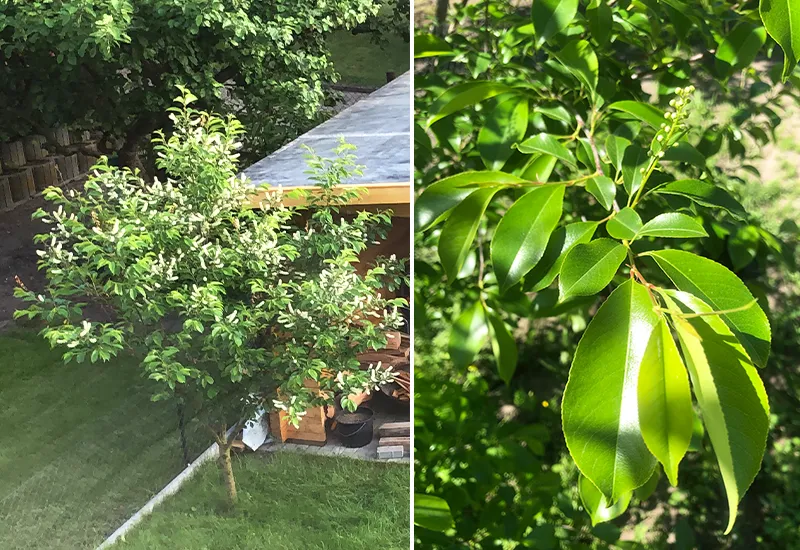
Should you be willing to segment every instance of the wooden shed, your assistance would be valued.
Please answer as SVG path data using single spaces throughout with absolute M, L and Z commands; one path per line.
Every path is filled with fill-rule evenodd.
M 352 205 L 354 210 L 392 210 L 394 214 L 392 227 L 387 237 L 381 244 L 369 248 L 361 255 L 361 265 L 367 266 L 375 257 L 394 254 L 400 258 L 409 258 L 411 235 L 410 213 L 412 169 L 411 164 L 411 74 L 405 73 L 360 101 L 251 166 L 243 172 L 256 186 L 266 183 L 273 189 L 280 185 L 286 195 L 298 187 L 313 192 L 314 184 L 309 180 L 305 156 L 307 152 L 302 146 L 307 145 L 323 157 L 332 156 L 341 138 L 357 147 L 355 153 L 358 163 L 365 166 L 363 174 L 342 185 L 366 190 Z M 271 419 L 271 432 L 280 439 L 295 439 L 310 443 L 324 444 L 326 437 L 324 428 L 325 413 L 321 409 L 310 411 L 297 430 L 274 414 Z M 284 204 L 298 205 L 300 199 L 287 197 Z M 254 204 L 259 204 L 262 194 L 253 198 Z M 409 299 L 408 288 L 399 295 Z M 270 193 L 269 188 L 261 193 Z

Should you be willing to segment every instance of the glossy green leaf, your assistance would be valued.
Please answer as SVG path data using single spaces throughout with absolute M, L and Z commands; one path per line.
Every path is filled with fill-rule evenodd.
M 598 60 L 596 55 L 589 42 L 582 40 L 576 40 L 570 42 L 562 49 L 554 55 L 581 84 L 585 86 L 593 93 L 597 85 L 598 79 Z
M 414 37 L 414 58 L 420 58 L 450 56 L 456 55 L 449 44 L 441 38 L 429 33 L 416 33 Z
M 672 281 L 678 289 L 692 294 L 706 303 L 716 311 L 732 310 L 753 304 L 746 309 L 722 314 L 721 317 L 733 331 L 755 364 L 764 368 L 769 357 L 771 336 L 769 321 L 764 312 L 754 300 L 753 296 L 741 280 L 727 268 L 713 261 L 688 252 L 677 250 L 660 250 L 643 254 L 653 257 L 658 265 Z
M 482 217 L 490 201 L 497 192 L 498 188 L 476 189 L 454 209 L 443 226 L 438 243 L 438 251 L 440 260 L 449 280 L 454 282 L 464 262 L 475 238 Z
M 517 146 L 520 152 L 528 154 L 539 153 L 550 155 L 572 166 L 575 166 L 575 160 L 573 154 L 554 137 L 548 134 L 541 133 L 524 141 Z
M 528 163 L 522 172 L 522 177 L 528 180 L 544 183 L 548 181 L 557 162 L 556 158 L 550 155 L 541 154 L 537 156 Z
M 630 240 L 634 239 L 643 226 L 641 218 L 633 209 L 626 207 L 621 210 L 606 223 L 606 228 L 610 236 L 616 239 L 625 240 Z
M 706 165 L 706 159 L 696 148 L 687 142 L 681 141 L 666 150 L 662 161 L 672 161 L 683 162 L 705 169 Z
M 414 524 L 435 531 L 443 532 L 455 526 L 451 511 L 448 504 L 444 499 L 430 495 L 419 493 L 414 493 Z
M 491 245 L 491 256 L 495 275 L 502 290 L 507 289 L 521 280 L 523 276 L 535 266 L 544 254 L 550 235 L 561 217 L 564 189 L 564 185 L 544 185 L 524 195 L 512 205 L 497 226 Z
M 749 224 L 748 226 L 740 227 L 733 236 L 728 239 L 727 245 L 728 251 L 734 270 L 738 271 L 749 265 L 756 258 L 761 241 L 761 236 L 757 228 Z
M 649 236 L 653 237 L 684 238 L 703 237 L 708 236 L 702 225 L 693 218 L 684 214 L 674 212 L 662 213 L 646 223 L 638 233 L 636 238 Z
M 648 450 L 642 437 L 639 423 L 637 390 L 639 369 L 650 336 L 660 317 L 653 310 L 653 304 L 646 288 L 629 279 L 618 287 L 599 309 L 587 328 L 577 347 L 562 401 L 562 424 L 567 447 L 580 470 L 612 503 L 648 481 L 656 465 L 656 460 Z
M 591 0 L 585 12 L 585 16 L 590 32 L 599 45 L 603 45 L 607 43 L 611 35 L 613 24 L 612 12 L 606 0 Z
M 760 0 L 759 7 L 760 16 L 768 33 L 780 46 L 784 53 L 784 66 L 782 76 L 784 81 L 791 75 L 800 59 L 800 4 L 795 0 Z
M 582 505 L 589 515 L 593 526 L 605 522 L 615 519 L 624 513 L 627 509 L 630 503 L 632 494 L 631 492 L 626 493 L 613 504 L 609 506 L 606 498 L 589 479 L 581 475 L 579 481 L 579 493 Z
M 545 42 L 566 28 L 575 17 L 578 6 L 578 0 L 537 0 L 533 5 L 531 11 L 532 20 L 537 39 L 537 44 L 540 46 Z
M 483 306 L 478 301 L 467 309 L 463 310 L 452 326 L 449 341 L 448 349 L 451 360 L 457 369 L 464 369 L 472 364 L 477 354 L 485 344 L 489 335 L 489 330 Z
M 659 130 L 661 124 L 665 122 L 665 112 L 654 106 L 646 103 L 628 100 L 614 102 L 607 107 L 610 109 L 627 113 Z
M 769 406 L 763 384 L 744 350 L 727 326 L 716 315 L 687 319 L 673 316 L 682 349 L 692 381 L 694 392 L 703 415 L 704 423 L 720 468 L 728 499 L 729 519 L 725 533 L 729 533 L 735 522 L 739 502 L 760 468 L 769 428 Z M 696 313 L 708 313 L 712 308 L 688 293 L 673 292 L 668 295 Z
M 625 151 L 631 143 L 629 140 L 619 136 L 613 135 L 609 135 L 605 142 L 605 146 L 607 154 L 612 164 L 618 174 L 622 169 L 622 163 Z
M 534 269 L 525 276 L 526 289 L 528 281 L 536 282 L 530 290 L 537 292 L 549 286 L 559 274 L 567 254 L 575 245 L 589 242 L 598 226 L 598 222 L 577 222 L 557 229 L 552 233 L 544 254 Z
M 764 44 L 766 40 L 766 30 L 762 26 L 757 27 L 747 22 L 742 22 L 735 26 L 731 32 L 719 43 L 716 54 L 716 65 L 718 73 L 724 77 L 730 76 L 734 71 L 751 65 Z
M 726 210 L 737 217 L 744 218 L 746 213 L 742 205 L 731 196 L 728 192 L 721 188 L 710 183 L 698 180 L 689 179 L 667 183 L 654 189 L 652 193 L 661 194 L 683 196 L 703 206 L 711 208 L 720 208 Z
M 673 486 L 677 486 L 678 466 L 688 449 L 692 434 L 693 412 L 691 394 L 687 372 L 666 320 L 662 319 L 652 334 L 640 366 L 638 389 L 639 409 L 639 419 L 644 440 L 648 448 L 663 466 L 668 479 Z
M 465 108 L 500 94 L 512 91 L 514 89 L 502 83 L 487 81 L 474 81 L 457 85 L 444 92 L 430 107 L 430 117 L 427 122 L 429 126 L 442 119 Z
M 648 481 L 643 485 L 634 491 L 634 496 L 640 501 L 647 500 L 656 490 L 661 477 L 661 470 L 657 467 Z
M 644 171 L 648 165 L 649 159 L 647 151 L 637 144 L 633 144 L 626 148 L 623 158 L 622 165 L 623 180 L 624 186 L 629 196 L 635 195 L 643 183 Z
M 528 124 L 528 100 L 517 97 L 510 97 L 496 105 L 488 115 L 484 126 L 478 134 L 477 149 L 485 166 L 490 170 L 500 170 L 513 153 L 512 146 L 524 138 Z
M 414 205 L 415 227 L 416 231 L 424 230 L 441 220 L 442 216 L 454 208 L 475 191 L 477 186 L 495 186 L 501 188 L 505 185 L 523 183 L 525 180 L 513 175 L 501 172 L 491 171 L 470 171 L 445 178 L 429 186 L 416 200 Z
M 702 446 L 705 435 L 705 429 L 698 415 L 694 412 L 692 430 L 692 438 L 689 447 L 689 451 L 696 452 L 702 450 Z
M 586 186 L 586 190 L 594 196 L 603 208 L 607 210 L 611 210 L 616 194 L 616 186 L 613 180 L 606 176 L 598 176 L 587 181 Z
M 490 326 L 492 348 L 496 362 L 499 376 L 504 382 L 509 383 L 516 369 L 518 357 L 517 344 L 509 330 L 502 319 L 491 312 L 486 313 Z
M 561 269 L 559 280 L 560 301 L 563 302 L 575 296 L 590 296 L 598 293 L 610 283 L 627 254 L 625 247 L 616 241 L 609 239 L 601 238 L 586 244 L 578 244 L 568 253 Z

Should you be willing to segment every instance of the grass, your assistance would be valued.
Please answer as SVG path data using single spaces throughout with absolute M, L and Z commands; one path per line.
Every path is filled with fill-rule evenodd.
M 410 44 L 405 42 L 401 37 L 394 35 L 386 37 L 387 43 L 383 46 L 375 44 L 368 34 L 353 35 L 350 31 L 336 31 L 328 39 L 328 45 L 331 51 L 334 65 L 341 76 L 339 83 L 366 86 L 383 86 L 386 82 L 386 71 L 392 71 L 399 75 L 409 70 L 410 58 Z
M 172 403 L 151 403 L 151 390 L 132 360 L 122 360 L 103 365 L 65 365 L 40 337 L 32 332 L 17 332 L 0 336 L 0 456 L 0 549 L 93 549 L 184 467 L 178 439 L 176 411 Z M 189 437 L 195 455 L 208 444 L 205 436 Z
M 396 550 L 408 548 L 410 539 L 409 510 L 409 466 L 401 464 L 369 463 L 347 458 L 333 458 L 285 452 L 266 455 L 245 455 L 235 459 L 234 465 L 239 491 L 239 504 L 232 512 L 226 507 L 216 465 L 208 463 L 173 497 L 162 505 L 123 541 L 114 546 L 115 550 L 158 550 L 162 549 L 201 550 L 222 548 L 288 550 L 324 549 L 329 550 Z

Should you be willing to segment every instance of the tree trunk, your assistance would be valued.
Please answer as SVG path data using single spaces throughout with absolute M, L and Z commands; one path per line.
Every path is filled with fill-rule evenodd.
M 236 485 L 232 467 L 231 456 L 231 448 L 226 444 L 224 447 L 220 446 L 220 455 L 218 459 L 218 463 L 224 483 L 226 487 L 229 506 L 234 507 L 237 503 L 238 499 Z
M 438 36 L 443 37 L 446 35 L 448 30 L 447 25 L 447 16 L 449 8 L 449 0 L 437 0 L 436 11 L 437 28 L 437 32 Z
M 150 181 L 150 175 L 141 159 L 139 147 L 137 141 L 127 140 L 119 152 L 119 163 L 120 167 L 126 167 L 134 171 L 138 169 L 146 180 Z

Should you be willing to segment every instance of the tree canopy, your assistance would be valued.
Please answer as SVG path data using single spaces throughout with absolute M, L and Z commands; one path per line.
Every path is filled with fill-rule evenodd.
M 249 146 L 260 152 L 281 144 L 314 122 L 324 97 L 322 83 L 336 80 L 325 42 L 326 35 L 333 30 L 353 28 L 378 11 L 375 0 L 69 0 L 58 2 L 39 0 L 1 0 L 0 9 L 0 139 L 35 133 L 42 134 L 57 125 L 104 132 L 98 152 L 108 154 L 119 151 L 122 165 L 141 166 L 138 152 L 156 129 L 168 126 L 165 114 L 179 85 L 190 87 L 206 107 L 221 112 L 236 112 L 249 131 Z

